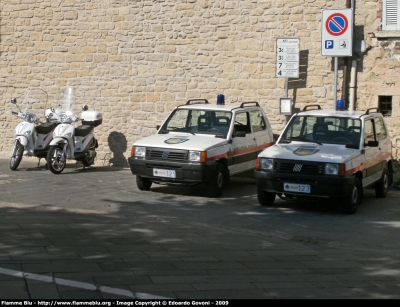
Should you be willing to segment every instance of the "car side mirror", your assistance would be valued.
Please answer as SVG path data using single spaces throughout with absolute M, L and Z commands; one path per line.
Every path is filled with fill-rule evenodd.
M 379 141 L 368 141 L 366 145 L 370 147 L 378 147 L 379 145 Z
M 160 125 L 156 125 L 156 129 L 159 130 L 161 126 Z
M 11 98 L 11 103 L 16 104 L 17 103 L 17 99 L 15 98 Z
M 246 132 L 244 131 L 239 131 L 235 133 L 234 132 L 233 137 L 245 137 L 246 136 Z

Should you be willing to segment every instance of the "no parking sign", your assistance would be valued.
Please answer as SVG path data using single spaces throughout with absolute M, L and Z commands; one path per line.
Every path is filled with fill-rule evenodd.
M 322 10 L 322 15 L 321 47 L 321 55 L 326 56 L 339 57 L 352 56 L 353 36 L 353 9 L 341 9 L 339 10 Z

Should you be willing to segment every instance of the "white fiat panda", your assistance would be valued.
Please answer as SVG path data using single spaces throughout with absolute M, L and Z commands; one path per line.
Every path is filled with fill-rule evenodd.
M 370 109 L 365 112 L 359 111 L 342 111 L 322 110 L 319 105 L 309 105 L 303 111 L 293 115 L 275 145 L 266 149 L 258 156 L 256 169 L 254 172 L 259 203 L 265 206 L 272 205 L 277 195 L 282 199 L 305 198 L 342 198 L 338 203 L 343 212 L 351 214 L 356 212 L 358 206 L 362 201 L 363 189 L 374 184 L 377 197 L 385 197 L 391 180 L 393 167 L 391 153 L 391 143 L 388 131 L 381 113 L 376 109 Z
M 131 154 L 128 160 L 132 174 L 136 175 L 137 187 L 141 190 L 149 190 L 152 183 L 163 184 L 179 184 L 194 185 L 202 183 L 206 184 L 208 197 L 220 197 L 224 186 L 229 180 L 230 176 L 254 170 L 257 156 L 263 149 L 273 145 L 273 133 L 266 115 L 257 102 L 246 102 L 239 104 L 211 104 L 205 99 L 193 99 L 182 105 L 175 108 L 158 130 L 156 134 L 142 139 L 133 144 Z

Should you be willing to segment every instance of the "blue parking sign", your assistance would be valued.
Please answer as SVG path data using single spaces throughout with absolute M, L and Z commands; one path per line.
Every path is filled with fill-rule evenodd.
M 325 43 L 325 49 L 333 49 L 334 47 L 334 41 L 332 40 L 326 40 Z

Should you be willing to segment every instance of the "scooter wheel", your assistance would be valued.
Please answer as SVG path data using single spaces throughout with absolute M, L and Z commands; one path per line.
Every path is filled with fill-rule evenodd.
M 50 147 L 50 148 L 47 154 L 47 163 L 48 167 L 52 173 L 56 174 L 60 174 L 64 169 L 66 165 L 66 158 L 65 156 L 62 160 L 62 149 L 58 147 Z
M 10 162 L 10 169 L 12 170 L 16 170 L 20 163 L 22 159 L 24 148 L 24 146 L 18 141 L 17 140 L 15 147 L 16 147 L 14 151 L 15 155 L 11 157 Z

